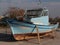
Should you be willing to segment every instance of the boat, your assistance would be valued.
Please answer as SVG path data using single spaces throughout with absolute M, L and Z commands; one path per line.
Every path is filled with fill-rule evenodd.
M 25 17 L 24 15 L 25 20 L 24 21 L 13 19 L 7 19 L 7 21 L 11 29 L 13 35 L 16 40 L 24 39 L 24 38 L 25 35 L 23 34 L 28 34 L 26 35 L 31 34 L 37 33 L 36 30 L 36 26 L 37 26 L 39 33 L 45 33 L 50 32 L 57 29 L 59 24 L 60 23 L 54 24 L 50 24 L 49 21 L 49 14 L 48 9 L 44 8 L 40 8 L 38 9 L 34 9 L 26 10 Z M 22 36 L 23 38 L 21 38 Z
M 13 19 L 13 18 L 8 18 L 8 19 L 5 19 L 6 21 L 9 24 L 10 27 L 12 32 L 13 36 L 16 40 L 23 40 L 23 39 L 27 39 L 29 35 L 29 39 L 32 34 L 36 34 L 37 32 L 39 32 L 38 36 L 40 34 L 51 32 L 55 30 L 58 28 L 59 23 L 56 24 L 50 24 L 50 22 L 49 22 L 49 12 L 47 8 L 41 8 L 39 7 L 39 8 L 35 8 L 35 9 L 28 9 L 26 10 L 25 11 L 22 9 L 22 10 L 19 10 L 20 13 L 19 14 L 17 12 L 18 16 L 16 16 L 16 13 L 17 11 L 14 10 L 15 8 L 12 8 L 12 11 L 10 11 L 11 14 L 14 14 L 15 11 L 15 15 L 14 16 L 16 16 L 16 17 L 15 17 L 16 19 Z M 39 3 L 41 3 L 40 0 L 39 0 Z M 39 30 L 37 31 L 37 29 Z M 35 35 L 33 35 L 35 37 Z M 24 35 L 24 34 L 26 34 Z M 39 5 L 40 6 L 40 5 Z M 23 11 L 23 12 L 22 11 Z M 12 12 L 13 12 L 13 13 Z M 21 14 L 20 14 L 21 13 Z M 20 14 L 20 15 L 19 14 Z M 12 16 L 11 16 L 12 17 Z M 27 35 L 27 36 L 26 35 Z

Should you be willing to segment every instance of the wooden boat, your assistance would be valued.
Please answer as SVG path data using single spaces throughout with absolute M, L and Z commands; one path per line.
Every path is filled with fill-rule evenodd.
M 28 34 L 26 35 L 30 34 L 28 35 L 36 33 L 36 24 L 39 32 L 40 33 L 45 33 L 50 32 L 57 29 L 59 24 L 58 23 L 54 25 L 52 24 L 51 26 L 49 22 L 48 10 L 44 9 L 34 9 L 32 10 L 27 10 L 27 12 L 25 16 L 25 20 L 23 21 L 21 21 L 13 19 L 7 19 L 8 24 L 10 25 L 11 29 L 13 35 L 16 40 L 24 39 L 24 37 L 25 35 L 23 34 Z M 29 18 L 28 19 L 28 17 L 29 17 Z

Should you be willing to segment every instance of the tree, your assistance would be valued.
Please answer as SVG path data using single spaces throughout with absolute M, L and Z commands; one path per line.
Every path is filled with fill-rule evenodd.
M 11 8 L 10 8 L 8 12 L 9 16 L 9 18 L 15 18 L 19 20 L 23 20 L 25 11 L 24 9 L 21 9 L 13 7 Z
M 56 16 L 58 17 L 53 18 L 49 18 L 49 22 L 52 24 L 57 24 L 55 23 L 59 22 L 59 28 L 60 26 L 60 17 Z

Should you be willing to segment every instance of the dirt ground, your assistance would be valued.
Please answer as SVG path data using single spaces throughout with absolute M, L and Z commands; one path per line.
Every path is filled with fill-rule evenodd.
M 16 41 L 13 37 L 14 36 L 10 33 L 12 33 L 10 29 L 11 28 L 0 27 L 0 45 L 39 45 L 38 42 L 37 38 L 35 38 L 27 40 Z M 40 45 L 60 45 L 60 29 L 57 29 L 56 32 L 54 39 L 48 38 L 50 37 L 45 37 L 40 40 Z

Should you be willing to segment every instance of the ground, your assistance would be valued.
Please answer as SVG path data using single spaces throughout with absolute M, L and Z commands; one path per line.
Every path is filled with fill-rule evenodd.
M 38 42 L 37 38 L 26 40 L 18 41 L 14 40 L 13 35 L 12 37 L 10 28 L 3 27 L 2 29 L 0 26 L 0 45 L 39 45 Z M 60 45 L 60 34 L 59 36 L 60 32 L 60 29 L 58 29 L 57 28 L 56 32 L 55 36 L 56 35 L 54 39 L 48 38 L 50 37 L 45 37 L 40 40 L 40 45 Z

